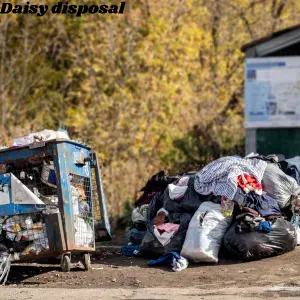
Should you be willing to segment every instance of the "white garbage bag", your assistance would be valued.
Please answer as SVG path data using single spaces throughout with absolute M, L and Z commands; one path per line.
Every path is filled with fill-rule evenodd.
M 60 130 L 57 131 L 45 129 L 46 130 L 38 131 L 40 132 L 31 133 L 27 136 L 19 137 L 13 139 L 13 145 L 11 146 L 22 146 L 29 145 L 37 141 L 46 141 L 58 139 L 70 139 L 70 138 L 66 131 Z
M 291 197 L 300 194 L 300 188 L 297 183 L 295 179 L 286 174 L 275 164 L 269 163 L 264 173 L 262 181 L 263 190 L 270 196 L 276 200 L 280 208 L 283 208 L 289 205 L 291 200 Z
M 228 217 L 223 217 L 221 210 L 221 205 L 208 201 L 202 203 L 190 222 L 183 247 L 180 254 L 184 257 L 195 262 L 218 262 L 218 254 L 220 249 L 223 236 L 230 225 L 232 221 L 232 216 Z
M 168 187 L 169 192 L 169 196 L 172 200 L 177 199 L 179 199 L 183 197 L 187 189 L 189 180 L 190 178 L 189 176 L 185 176 L 181 178 L 177 184 L 169 184 Z
M 172 200 L 178 199 L 183 197 L 187 189 L 187 186 L 178 186 L 173 184 L 169 184 L 168 187 L 169 191 L 169 195 Z

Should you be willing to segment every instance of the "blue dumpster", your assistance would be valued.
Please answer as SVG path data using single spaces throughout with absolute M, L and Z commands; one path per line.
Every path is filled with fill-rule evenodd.
M 62 271 L 70 271 L 73 264 L 72 257 L 79 257 L 86 271 L 90 268 L 90 255 L 95 249 L 95 222 L 109 239 L 110 235 L 110 227 L 103 190 L 100 171 L 96 154 L 91 152 L 91 148 L 80 142 L 64 139 L 58 139 L 50 141 L 34 143 L 27 146 L 9 148 L 0 150 L 0 257 L 3 252 L 10 253 L 14 260 L 36 260 L 42 258 L 60 258 Z

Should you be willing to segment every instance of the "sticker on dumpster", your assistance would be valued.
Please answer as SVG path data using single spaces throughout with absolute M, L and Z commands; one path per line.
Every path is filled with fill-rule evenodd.
M 10 189 L 10 176 L 7 174 L 3 174 L 5 175 L 1 175 L 0 182 L 0 205 L 3 205 L 10 204 L 9 187 Z
M 89 174 L 89 170 L 88 165 L 85 165 L 83 168 L 84 175 L 85 174 L 88 178 Z
M 83 152 L 81 151 L 79 152 L 75 152 L 73 153 L 74 157 L 74 163 L 76 164 L 83 165 L 85 164 L 84 159 L 85 157 Z

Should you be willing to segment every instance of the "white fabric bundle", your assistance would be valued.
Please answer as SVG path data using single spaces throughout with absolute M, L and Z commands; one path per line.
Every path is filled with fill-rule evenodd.
M 243 174 L 247 174 L 257 179 L 258 183 L 261 183 L 267 164 L 265 161 L 256 158 L 250 159 L 245 159 L 233 157 L 223 157 L 211 162 L 207 165 L 196 175 L 194 185 L 196 192 L 203 195 L 208 195 L 212 193 L 215 195 L 224 196 L 232 201 L 237 190 L 237 177 Z

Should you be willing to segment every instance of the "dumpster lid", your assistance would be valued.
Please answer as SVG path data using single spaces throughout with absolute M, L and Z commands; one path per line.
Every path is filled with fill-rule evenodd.
M 16 150 L 28 148 L 31 149 L 37 148 L 41 148 L 48 144 L 68 143 L 78 146 L 83 147 L 89 150 L 91 150 L 91 147 L 86 144 L 79 141 L 72 140 L 66 139 L 54 139 L 52 140 L 39 142 L 27 145 L 21 146 L 17 146 L 6 148 L 0 149 L 0 153 L 3 153 Z

